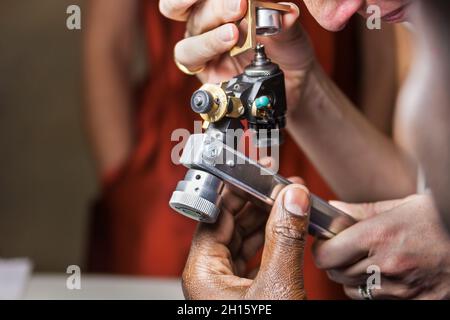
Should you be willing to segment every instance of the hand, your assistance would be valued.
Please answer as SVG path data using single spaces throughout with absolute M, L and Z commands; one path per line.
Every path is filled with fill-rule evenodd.
M 372 291 L 374 299 L 450 299 L 450 238 L 444 229 L 441 221 L 430 196 L 424 195 L 415 195 L 410 197 L 400 200 L 361 205 L 348 204 L 333 202 L 333 205 L 350 214 L 361 221 L 330 240 L 317 242 L 314 247 L 315 260 L 319 268 L 327 270 L 330 278 L 334 281 L 343 284 L 346 294 L 353 299 L 362 299 L 358 291 L 358 286 L 365 285 L 368 278 L 367 268 L 372 265 L 379 266 L 381 273 L 381 289 Z
M 250 63 L 254 54 L 250 52 L 231 58 L 229 53 L 246 31 L 238 28 L 235 23 L 243 18 L 247 10 L 247 0 L 160 0 L 160 10 L 165 16 L 174 20 L 187 22 L 186 38 L 177 44 L 175 50 L 175 59 L 190 70 L 195 70 L 205 66 L 205 70 L 198 75 L 202 82 L 215 83 L 227 80 L 243 72 L 244 67 Z M 297 21 L 299 16 L 299 9 L 295 4 L 289 3 L 291 11 L 283 16 L 283 32 L 273 37 L 261 37 L 257 40 L 265 45 L 268 56 L 280 65 L 285 74 L 288 107 L 299 105 L 302 85 L 315 60 L 313 52 L 308 38 Z
M 228 190 L 224 194 L 222 209 L 218 222 L 214 225 L 200 224 L 193 241 L 190 253 L 183 275 L 183 288 L 186 299 L 305 299 L 303 275 L 303 254 L 307 234 L 309 205 L 309 196 L 306 188 L 301 185 L 290 185 L 280 192 L 277 198 L 269 217 L 267 213 L 242 199 L 236 194 Z M 247 273 L 247 263 L 260 249 L 264 245 L 262 260 L 259 269 Z

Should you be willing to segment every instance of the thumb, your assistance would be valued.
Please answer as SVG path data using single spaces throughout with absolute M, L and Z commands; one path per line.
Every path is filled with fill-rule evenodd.
M 294 184 L 287 187 L 281 192 L 276 201 L 271 212 L 266 228 L 266 233 L 265 244 L 261 264 L 260 271 L 255 281 L 259 286 L 266 290 L 268 298 L 289 299 L 298 299 L 305 298 L 303 275 L 303 255 L 308 229 L 310 203 L 308 190 L 301 185 Z

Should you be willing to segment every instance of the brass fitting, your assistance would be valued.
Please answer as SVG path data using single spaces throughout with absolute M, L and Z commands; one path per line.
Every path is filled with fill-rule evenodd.
M 209 111 L 206 113 L 200 113 L 201 118 L 205 121 L 210 123 L 214 123 L 219 121 L 227 115 L 228 111 L 228 100 L 227 96 L 225 92 L 220 85 L 210 84 L 204 84 L 199 91 L 207 92 L 211 96 L 212 104 Z
M 220 85 L 210 84 L 205 84 L 192 96 L 191 105 L 194 111 L 200 114 L 201 118 L 205 121 L 205 125 L 210 123 L 214 123 L 220 121 L 225 117 L 238 118 L 242 117 L 245 113 L 245 109 L 240 99 L 232 96 L 228 97 L 221 84 Z

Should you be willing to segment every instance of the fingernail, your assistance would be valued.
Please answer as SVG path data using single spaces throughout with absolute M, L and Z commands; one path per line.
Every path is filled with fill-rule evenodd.
M 293 8 L 297 13 L 297 15 L 300 15 L 300 7 L 294 3 L 289 3 L 292 9 Z
M 226 25 L 219 29 L 219 36 L 222 41 L 228 42 L 234 39 L 234 33 L 231 25 Z
M 291 9 L 294 9 L 298 14 L 299 16 L 300 14 L 300 7 L 296 4 L 292 2 L 279 2 L 279 4 L 282 4 L 287 5 L 291 7 Z
M 284 209 L 293 215 L 300 216 L 306 216 L 309 208 L 309 197 L 307 193 L 303 188 L 299 187 L 287 187 L 289 188 L 284 195 L 283 202 Z
M 227 3 L 228 9 L 233 12 L 239 12 L 240 10 L 240 8 L 241 0 L 228 0 Z

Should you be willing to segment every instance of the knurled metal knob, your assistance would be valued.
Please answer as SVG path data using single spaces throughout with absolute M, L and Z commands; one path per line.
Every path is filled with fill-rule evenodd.
M 224 184 L 220 179 L 204 171 L 191 169 L 187 173 L 184 179 L 178 183 L 176 190 L 173 193 L 169 203 L 172 208 L 179 213 L 197 221 L 208 223 L 214 223 L 216 222 L 220 212 L 219 206 L 220 208 L 221 195 Z
M 209 92 L 205 90 L 200 89 L 193 94 L 191 100 L 191 107 L 193 111 L 199 114 L 205 114 L 211 111 L 214 103 L 213 98 Z
M 181 191 L 175 191 L 172 195 L 169 203 L 171 207 L 179 213 L 184 215 L 188 217 L 201 222 L 212 223 L 216 222 L 220 212 L 219 208 L 209 201 L 205 199 L 198 196 Z

